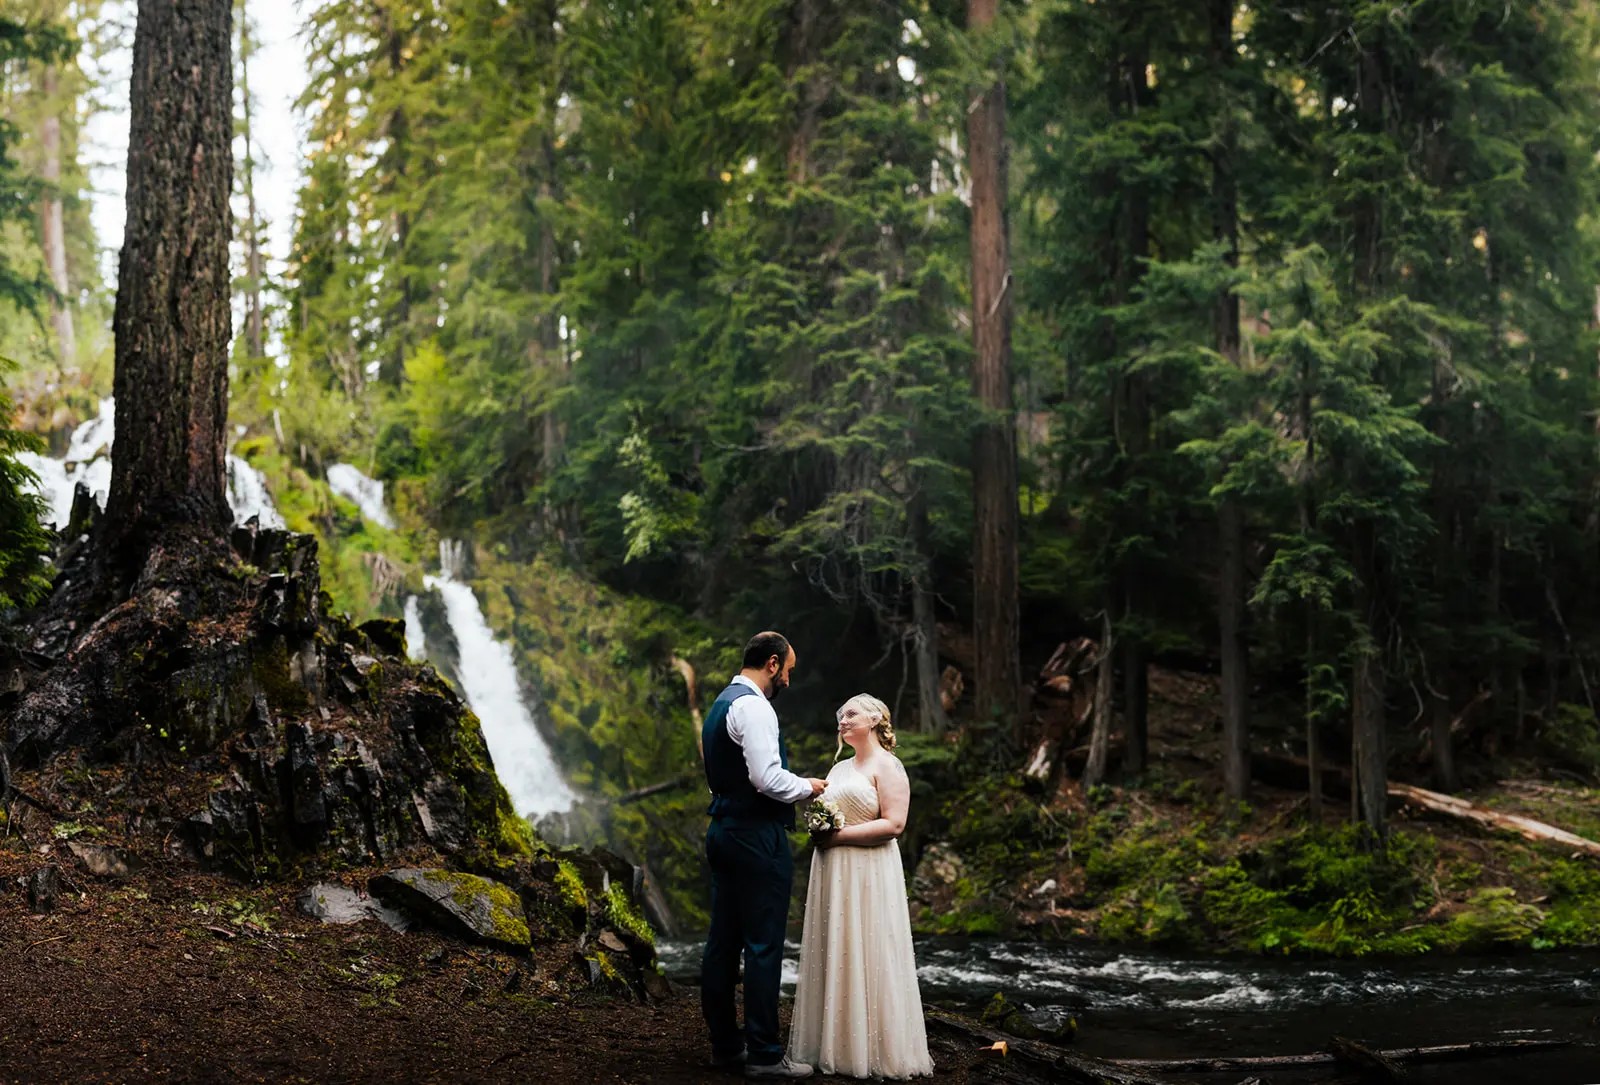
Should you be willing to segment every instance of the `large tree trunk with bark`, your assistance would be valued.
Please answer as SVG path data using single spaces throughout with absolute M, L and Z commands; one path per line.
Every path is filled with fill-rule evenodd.
M 974 347 L 972 369 L 974 394 L 984 415 L 975 430 L 972 465 L 975 521 L 973 555 L 976 710 L 982 724 L 998 723 L 1017 732 L 1022 722 L 1019 652 L 1017 473 L 1015 427 L 1010 353 L 1012 312 L 1006 203 L 1007 171 L 1005 126 L 1006 96 L 1002 74 L 997 71 L 967 113 L 968 169 L 971 185 L 971 241 Z M 981 37 L 994 23 L 999 0 L 967 0 L 968 32 Z
M 160 0 L 140 0 L 130 86 L 131 110 L 126 223 L 114 316 L 117 425 L 108 508 L 102 524 L 102 551 L 114 549 L 135 568 L 156 536 L 171 528 L 222 539 L 231 519 L 226 498 L 224 461 L 230 304 L 229 264 L 232 111 L 231 4 L 228 0 L 193 0 L 179 5 Z
M 54 65 L 48 65 L 41 72 L 41 93 L 45 103 L 45 113 L 40 127 L 41 177 L 47 187 L 41 208 L 42 244 L 46 267 L 54 294 L 51 300 L 51 322 L 56 335 L 59 367 L 64 370 L 74 364 L 76 357 L 75 331 L 71 306 L 71 293 L 64 233 L 64 213 L 60 185 L 62 172 L 60 115 L 55 105 L 55 97 L 58 87 L 58 73 Z

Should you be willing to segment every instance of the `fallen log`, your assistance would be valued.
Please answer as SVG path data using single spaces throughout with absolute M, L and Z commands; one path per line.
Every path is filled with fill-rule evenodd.
M 1500 812 L 1477 806 L 1461 798 L 1409 785 L 1395 783 L 1388 786 L 1388 794 L 1406 803 L 1428 811 L 1518 834 L 1528 840 L 1553 843 L 1600 859 L 1600 844 L 1565 830 L 1519 815 Z
M 611 801 L 613 805 L 625 805 L 659 793 L 690 785 L 703 778 L 700 773 L 685 773 L 673 778 L 642 787 L 618 796 Z
M 1179 1059 L 1123 1059 L 1109 1060 L 1120 1066 L 1147 1073 L 1195 1073 L 1268 1070 L 1318 1066 L 1351 1065 L 1349 1054 L 1342 1050 L 1293 1055 L 1269 1056 L 1238 1056 Z M 1526 1054 L 1541 1051 L 1579 1046 L 1575 1041 L 1556 1039 L 1510 1039 L 1506 1040 L 1367 1051 L 1382 1060 L 1397 1063 L 1417 1063 L 1459 1061 Z
M 1043 1081 L 1075 1085 L 1161 1085 L 1159 1080 L 1121 1062 L 1078 1055 L 1048 1044 L 1024 1039 L 986 1027 L 969 1019 L 935 1009 L 924 1011 L 929 1032 L 981 1047 L 995 1049 L 994 1060 L 1003 1064 L 984 1076 L 991 1080 L 1028 1082 Z M 1015 1067 L 1015 1073 L 1007 1073 L 1005 1067 Z

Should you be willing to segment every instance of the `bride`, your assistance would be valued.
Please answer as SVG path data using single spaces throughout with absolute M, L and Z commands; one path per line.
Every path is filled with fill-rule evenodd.
M 816 836 L 804 916 L 798 980 L 788 1054 L 794 1061 L 812 1063 L 821 1073 L 892 1078 L 932 1075 L 919 990 L 898 839 L 905 827 L 910 795 L 908 776 L 894 753 L 895 739 L 887 706 L 875 697 L 862 693 L 850 699 L 836 712 L 841 744 L 850 744 L 856 756 L 835 765 L 828 777 L 827 795 L 843 815 L 844 828 Z

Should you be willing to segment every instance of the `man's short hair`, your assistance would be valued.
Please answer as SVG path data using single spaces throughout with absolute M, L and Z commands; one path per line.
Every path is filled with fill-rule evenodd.
M 775 632 L 765 631 L 757 634 L 748 641 L 744 650 L 742 667 L 748 669 L 763 669 L 770 659 L 776 656 L 781 666 L 787 662 L 791 647 L 785 636 Z

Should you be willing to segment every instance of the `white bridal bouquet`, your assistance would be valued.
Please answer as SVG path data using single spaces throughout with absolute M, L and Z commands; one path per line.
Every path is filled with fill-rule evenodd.
M 814 801 L 810 804 L 804 816 L 805 829 L 813 835 L 835 831 L 844 828 L 844 819 L 836 804 L 830 800 L 823 798 Z

